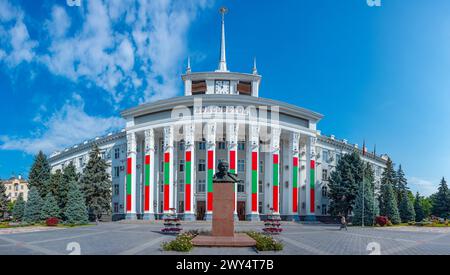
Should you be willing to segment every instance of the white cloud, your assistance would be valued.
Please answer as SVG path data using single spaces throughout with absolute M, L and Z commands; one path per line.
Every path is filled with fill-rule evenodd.
M 49 153 L 53 152 L 94 137 L 103 135 L 108 132 L 122 129 L 126 123 L 121 118 L 113 117 L 100 117 L 88 115 L 84 110 L 84 102 L 78 94 L 74 94 L 71 100 L 65 103 L 63 107 L 51 116 L 48 120 L 43 122 L 44 127 L 43 131 L 39 131 L 35 133 L 35 137 L 29 138 L 13 138 L 5 136 L 0 137 L 0 149 L 5 150 L 16 150 L 23 151 L 29 154 L 34 154 L 40 150 Z
M 85 80 L 89 81 L 109 92 L 116 103 L 120 103 L 124 99 L 138 101 L 148 101 L 173 97 L 179 90 L 180 65 L 185 58 L 187 45 L 185 36 L 198 10 L 207 6 L 206 0 L 190 0 L 181 2 L 176 0 L 149 1 L 145 0 L 93 0 L 82 2 L 86 6 L 81 9 L 82 23 L 71 35 L 67 35 L 67 29 L 71 24 L 71 20 L 63 8 L 57 6 L 53 8 L 52 17 L 47 24 L 50 34 L 51 42 L 47 52 L 40 59 L 49 69 L 52 73 L 66 77 L 74 81 Z
M 24 22 L 24 14 L 22 10 L 13 6 L 8 0 L 0 0 L 0 23 L 3 23 L 0 27 L 0 60 L 4 60 L 9 67 L 14 67 L 24 62 L 31 62 L 35 56 L 35 48 L 37 47 L 38 43 L 30 38 L 27 27 Z
M 433 183 L 433 182 L 428 180 L 416 177 L 409 177 L 408 180 L 408 184 L 411 188 L 414 193 L 418 191 L 422 196 L 428 196 L 436 192 L 437 192 L 438 185 Z

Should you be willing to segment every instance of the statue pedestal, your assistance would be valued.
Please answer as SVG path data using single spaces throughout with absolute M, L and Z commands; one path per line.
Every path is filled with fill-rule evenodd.
M 256 245 L 256 241 L 248 236 L 247 234 L 235 234 L 234 225 L 234 182 L 215 182 L 214 185 L 212 229 L 212 232 L 210 236 L 200 235 L 196 237 L 192 240 L 194 246 L 221 247 L 250 247 Z

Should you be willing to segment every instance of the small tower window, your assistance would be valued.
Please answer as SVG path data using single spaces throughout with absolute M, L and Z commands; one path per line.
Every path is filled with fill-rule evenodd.
M 205 94 L 207 90 L 207 88 L 206 81 L 192 81 L 192 95 Z
M 251 95 L 252 90 L 252 86 L 251 82 L 239 82 L 237 86 L 237 87 L 239 94 L 246 95 Z

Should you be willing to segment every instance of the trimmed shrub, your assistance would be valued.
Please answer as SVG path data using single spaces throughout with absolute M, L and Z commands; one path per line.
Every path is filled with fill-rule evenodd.
M 283 249 L 283 245 L 281 242 L 277 241 L 271 236 L 270 236 L 255 232 L 247 232 L 247 235 L 254 239 L 256 242 L 256 249 L 259 251 L 280 251 Z
M 388 222 L 388 218 L 385 216 L 377 216 L 376 219 L 376 224 L 382 227 L 386 225 Z
M 193 247 L 192 239 L 197 235 L 190 233 L 184 233 L 179 235 L 178 235 L 175 240 L 168 242 L 164 242 L 162 245 L 163 250 L 168 251 L 188 252 L 192 250 L 194 246 Z

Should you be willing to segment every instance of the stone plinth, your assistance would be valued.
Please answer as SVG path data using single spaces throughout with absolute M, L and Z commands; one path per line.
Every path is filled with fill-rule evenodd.
M 228 183 L 214 184 L 213 216 L 212 229 L 212 236 L 223 237 L 233 237 L 234 235 L 234 183 Z
M 234 182 L 222 182 L 214 184 L 212 231 L 211 236 L 199 235 L 192 240 L 193 246 L 220 247 L 251 247 L 256 245 L 256 241 L 246 234 L 234 234 L 234 208 L 235 204 L 234 199 L 235 199 L 234 192 Z

